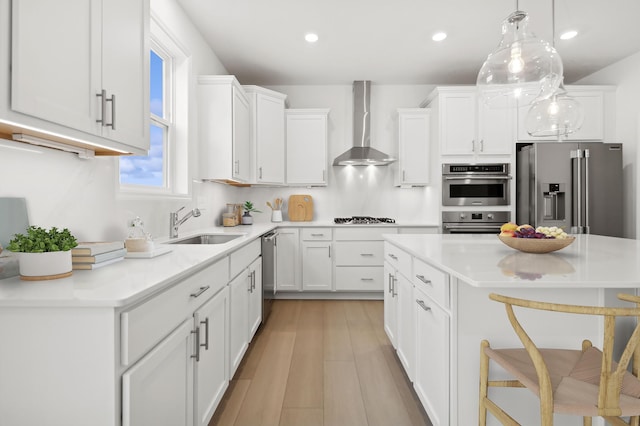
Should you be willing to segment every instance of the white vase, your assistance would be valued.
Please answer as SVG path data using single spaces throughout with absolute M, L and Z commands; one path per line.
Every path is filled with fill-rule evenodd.
M 283 220 L 282 215 L 282 211 L 280 210 L 273 210 L 272 212 L 272 216 L 271 221 L 274 222 L 282 222 Z
M 39 253 L 18 253 L 20 275 L 22 280 L 46 280 L 66 277 L 71 275 L 72 271 L 72 259 L 71 250 L 63 251 Z

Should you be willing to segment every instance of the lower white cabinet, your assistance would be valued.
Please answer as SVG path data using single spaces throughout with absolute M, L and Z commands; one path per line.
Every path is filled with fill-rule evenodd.
M 384 280 L 385 284 L 384 297 L 384 330 L 388 337 L 394 348 L 397 348 L 397 311 L 398 311 L 396 294 L 395 290 L 396 280 L 396 270 L 386 260 L 384 263 Z
M 122 376 L 122 426 L 150 425 L 171 426 L 191 426 L 193 422 L 193 378 L 194 348 L 192 337 L 193 326 L 191 320 L 186 320 L 157 346 L 146 355 Z
M 229 331 L 230 335 L 229 354 L 229 378 L 233 377 L 247 349 L 249 340 L 248 321 L 249 294 L 251 283 L 246 274 L 242 273 L 229 283 L 230 297 L 230 312 Z
M 276 291 L 300 291 L 301 289 L 299 250 L 299 240 L 300 230 L 297 228 L 279 228 L 276 240 Z
M 256 332 L 262 321 L 262 300 L 263 296 L 262 283 L 262 258 L 258 258 L 248 267 L 248 277 L 250 282 L 249 301 L 248 314 L 249 318 L 248 322 L 249 328 L 249 341 L 252 339 Z
M 332 243 L 329 241 L 302 241 L 302 288 L 306 291 L 328 291 L 332 290 L 332 262 L 331 255 Z
M 207 426 L 213 415 L 228 386 L 228 350 L 229 344 L 227 331 L 229 316 L 229 288 L 225 287 L 194 313 L 194 323 L 199 336 L 199 346 L 195 366 L 195 387 L 196 391 L 194 400 L 195 426 Z
M 412 282 L 400 271 L 397 272 L 395 282 L 396 290 L 397 320 L 397 330 L 396 334 L 397 340 L 397 354 L 410 380 L 414 381 L 414 371 L 416 359 L 415 350 L 416 343 L 415 326 L 414 291 Z

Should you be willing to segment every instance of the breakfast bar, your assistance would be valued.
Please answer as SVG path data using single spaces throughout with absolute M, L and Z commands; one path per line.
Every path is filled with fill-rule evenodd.
M 466 234 L 467 235 L 385 235 L 385 275 L 388 285 L 385 294 L 385 328 L 421 401 L 434 425 L 477 425 L 480 341 L 487 338 L 493 347 L 521 347 L 520 343 L 508 320 L 503 305 L 490 300 L 488 294 L 493 293 L 539 301 L 584 305 L 613 306 L 631 306 L 617 299 L 617 293 L 635 293 L 640 284 L 640 242 L 636 240 L 589 235 L 578 235 L 573 243 L 560 251 L 543 254 L 524 253 L 506 246 L 494 235 Z M 524 327 L 539 347 L 579 348 L 583 339 L 590 339 L 595 346 L 601 347 L 603 325 L 600 318 L 535 311 L 518 311 Z M 491 389 L 493 399 L 503 406 L 522 424 L 539 424 L 539 404 L 537 398 L 524 389 L 507 392 L 503 389 Z M 556 424 L 582 425 L 582 418 L 556 415 Z M 615 335 L 624 344 L 629 329 L 628 323 L 618 322 Z M 493 379 L 507 379 L 506 373 L 492 366 Z M 490 414 L 487 424 L 499 424 Z M 594 419 L 594 424 L 601 424 L 602 419 Z

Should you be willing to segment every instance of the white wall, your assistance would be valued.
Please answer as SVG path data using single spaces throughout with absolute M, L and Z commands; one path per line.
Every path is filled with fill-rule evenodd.
M 575 84 L 612 84 L 617 86 L 616 99 L 616 110 L 617 116 L 616 125 L 617 141 L 611 141 L 623 143 L 624 190 L 624 236 L 637 239 L 640 226 L 640 219 L 638 215 L 640 208 L 640 199 L 638 189 L 640 182 L 640 175 L 637 170 L 640 163 L 640 150 L 638 150 L 638 142 L 640 138 L 640 52 L 639 52 L 580 80 Z
M 118 183 L 117 158 L 97 158 L 90 160 L 81 160 L 75 155 L 54 150 L 25 146 L 13 142 L 7 143 L 1 142 L 0 147 L 0 197 L 26 197 L 31 224 L 46 227 L 68 227 L 80 240 L 105 240 L 126 238 L 128 222 L 136 216 L 140 216 L 153 236 L 168 236 L 168 213 L 184 205 L 193 206 L 192 198 L 205 210 L 200 218 L 190 220 L 183 225 L 184 229 L 213 225 L 217 215 L 217 207 L 232 195 L 233 190 L 227 186 L 208 184 L 193 184 L 193 196 L 179 199 L 127 197 L 122 197 L 117 193 Z M 228 73 L 217 57 L 195 30 L 175 0 L 151 0 L 151 7 L 154 13 L 189 52 L 191 57 L 193 75 Z M 196 158 L 197 136 L 194 89 L 195 78 L 191 88 L 190 140 L 192 160 Z M 195 177 L 195 160 L 191 175 Z

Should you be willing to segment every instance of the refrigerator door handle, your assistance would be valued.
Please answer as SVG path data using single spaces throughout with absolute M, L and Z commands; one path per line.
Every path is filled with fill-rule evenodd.
M 584 169 L 584 213 L 583 211 L 584 218 L 583 229 L 583 233 L 590 234 L 589 208 L 589 193 L 590 189 L 589 172 L 589 161 L 590 153 L 589 149 L 584 149 L 583 153 Z
M 582 233 L 582 175 L 581 171 L 582 167 L 581 158 L 581 149 L 571 150 L 572 172 L 572 188 L 573 198 L 572 221 L 571 234 L 578 234 Z

